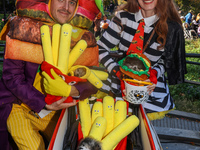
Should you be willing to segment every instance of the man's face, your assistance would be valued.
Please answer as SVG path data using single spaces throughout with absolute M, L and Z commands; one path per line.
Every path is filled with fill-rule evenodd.
M 69 20 L 73 15 L 76 8 L 77 2 L 79 0 L 51 0 L 51 6 L 50 10 L 53 17 L 58 23 L 63 24 L 68 22 Z

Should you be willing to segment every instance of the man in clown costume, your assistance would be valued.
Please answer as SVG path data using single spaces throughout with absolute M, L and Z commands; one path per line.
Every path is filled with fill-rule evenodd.
M 75 46 L 80 39 L 84 39 L 87 43 L 87 48 L 81 56 L 74 64 L 90 66 L 98 65 L 98 49 L 93 34 L 87 31 L 96 15 L 100 12 L 94 1 L 90 1 L 91 5 L 90 5 L 84 0 L 50 0 L 47 2 L 40 0 L 16 0 L 17 16 L 14 16 L 3 29 L 1 35 L 1 40 L 6 40 L 6 44 L 3 68 L 3 74 L 0 83 L 0 118 L 1 122 L 0 127 L 0 141 L 1 149 L 7 150 L 12 149 L 8 140 L 8 130 L 19 149 L 25 149 L 42 150 L 46 148 L 42 137 L 39 133 L 39 131 L 43 133 L 47 140 L 50 140 L 55 125 L 58 117 L 56 111 L 76 105 L 76 99 L 69 103 L 64 103 L 67 97 L 63 97 L 59 100 L 51 104 L 45 104 L 45 94 L 36 86 L 39 85 L 40 77 L 39 67 L 44 59 L 42 53 L 40 34 L 40 27 L 45 24 L 51 26 L 56 23 L 63 24 L 69 22 L 73 27 L 74 34 L 72 34 L 71 47 Z M 86 98 L 92 94 L 96 93 L 97 89 L 93 85 L 87 81 L 88 82 L 81 83 L 71 86 L 71 90 L 69 96 L 77 97 L 81 100 Z M 45 116 L 40 118 L 39 113 L 45 109 L 52 111 Z M 90 59 L 85 59 L 91 54 L 93 57 Z M 92 8 L 91 12 L 87 7 Z M 61 87 L 58 87 L 57 92 Z

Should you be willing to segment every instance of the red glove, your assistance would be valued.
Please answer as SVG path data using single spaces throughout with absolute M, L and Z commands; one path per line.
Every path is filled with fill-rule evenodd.
M 116 75 L 121 81 L 121 75 L 122 75 L 121 71 L 118 71 L 116 74 Z
M 49 105 L 61 99 L 63 97 L 59 96 L 56 96 L 48 94 L 47 94 L 45 98 L 45 102 Z M 68 97 L 67 98 L 64 102 L 65 103 L 69 103 L 73 102 L 73 98 L 70 96 Z
M 157 84 L 157 71 L 154 69 L 150 69 L 150 78 L 149 78 L 152 83 Z
M 55 72 L 59 75 L 61 75 L 65 78 L 65 82 L 68 83 L 73 83 L 75 84 L 79 82 L 84 82 L 88 81 L 86 79 L 82 79 L 78 77 L 73 76 L 69 76 L 62 73 L 59 69 L 45 61 L 44 60 L 41 66 L 41 70 L 46 72 L 52 79 L 53 77 L 51 73 L 50 74 L 50 69 L 52 69 L 53 68 Z M 52 103 L 57 101 L 61 99 L 63 97 L 61 96 L 56 96 L 48 94 L 47 94 L 45 98 L 45 102 L 48 104 L 52 104 Z M 64 103 L 68 103 L 73 102 L 73 99 L 70 95 L 64 102 Z

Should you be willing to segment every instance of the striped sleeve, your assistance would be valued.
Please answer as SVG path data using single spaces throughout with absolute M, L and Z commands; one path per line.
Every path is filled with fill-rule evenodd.
M 154 68 L 157 72 L 157 78 L 158 78 L 164 75 L 165 71 L 165 67 L 163 58 L 161 57 L 158 61 L 158 62 L 153 65 L 152 68 L 153 70 Z
M 119 44 L 120 40 L 120 36 L 121 28 L 122 28 L 120 18 L 119 20 L 120 15 L 118 14 L 114 17 L 110 23 L 108 28 L 104 33 L 100 39 L 100 40 L 97 41 L 97 43 L 99 47 L 99 59 L 100 63 L 104 65 L 110 74 L 115 75 L 115 73 L 119 70 L 119 66 L 117 62 L 115 62 L 111 56 L 109 54 L 110 50 L 115 47 L 115 46 Z

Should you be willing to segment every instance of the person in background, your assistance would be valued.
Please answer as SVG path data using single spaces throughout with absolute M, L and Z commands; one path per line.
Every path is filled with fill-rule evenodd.
M 102 21 L 102 17 L 101 19 L 102 15 L 100 12 L 96 17 L 93 24 L 94 26 L 94 34 L 95 38 L 99 36 L 100 36 L 101 29 L 100 26 L 100 22 Z
M 104 14 L 103 19 L 100 23 L 101 32 L 101 36 L 105 31 L 105 29 L 106 31 L 109 25 L 110 21 L 111 20 L 107 19 L 107 16 L 105 15 Z
M 199 25 L 200 23 L 200 13 L 198 13 L 196 17 L 196 21 Z
M 186 22 L 185 21 L 185 17 L 183 16 L 180 17 L 182 23 Z
M 197 35 L 198 23 L 196 21 L 196 17 L 197 16 L 193 15 L 192 20 L 190 27 L 190 33 L 191 37 L 199 37 Z
M 63 97 L 59 100 L 50 104 L 45 104 L 45 95 L 35 88 L 33 84 L 39 67 L 39 64 L 21 60 L 8 59 L 4 59 L 3 68 L 3 72 L 2 77 L 0 81 L 0 121 L 1 119 L 0 128 L 0 141 L 1 149 L 8 150 L 13 149 L 9 143 L 8 138 L 8 130 L 20 150 L 26 149 L 35 150 L 45 150 L 45 144 L 43 139 L 39 132 L 40 131 L 46 137 L 48 141 L 50 140 L 59 116 L 59 110 L 61 110 L 73 106 L 77 104 L 76 100 L 73 99 L 73 101 L 69 103 L 64 103 L 67 97 Z M 63 24 L 68 22 L 74 16 L 78 1 L 76 0 L 49 0 L 50 12 L 55 23 Z M 80 99 L 84 99 L 98 91 L 93 85 L 87 82 L 70 86 L 71 88 L 69 95 L 73 97 L 79 97 Z M 52 111 L 44 117 L 40 117 L 38 114 L 42 112 L 47 110 Z M 39 26 L 37 26 L 37 31 L 40 31 Z M 14 16 L 16 20 L 19 16 Z M 65 91 L 67 92 L 66 89 L 62 89 Z M 36 35 L 40 36 L 40 33 Z
M 189 27 L 192 20 L 193 13 L 191 9 L 189 12 L 185 17 L 185 21 L 187 24 L 187 29 Z
M 175 109 L 175 105 L 171 96 L 169 90 L 167 83 L 171 85 L 182 83 L 184 82 L 184 74 L 186 73 L 185 50 L 185 43 L 183 31 L 181 24 L 182 24 L 178 13 L 172 0 L 153 0 L 149 1 L 139 0 L 128 0 L 126 4 L 117 12 L 116 16 L 112 18 L 108 28 L 97 42 L 99 49 L 99 59 L 100 63 L 104 65 L 110 75 L 108 80 L 104 84 L 102 91 L 107 92 L 107 93 L 112 92 L 115 96 L 116 100 L 122 100 L 122 94 L 120 88 L 120 80 L 119 80 L 121 72 L 120 71 L 118 61 L 112 58 L 110 54 L 110 50 L 116 46 L 118 46 L 118 54 L 122 54 L 125 57 L 134 36 L 139 25 L 140 20 L 144 19 L 145 26 L 144 27 L 144 46 L 154 30 L 155 32 L 146 49 L 143 53 L 151 62 L 151 68 L 155 74 L 157 78 L 157 84 L 150 85 L 148 86 L 149 98 L 147 102 L 143 104 L 144 107 L 150 120 L 158 119 L 163 117 L 171 110 Z M 165 74 L 167 72 L 168 82 L 165 75 Z M 151 82 L 149 79 L 146 81 Z
M 109 10 L 109 15 L 112 15 L 114 10 L 115 6 L 112 0 L 110 1 Z
M 200 22 L 198 25 L 198 30 L 197 31 L 199 39 L 200 37 Z

